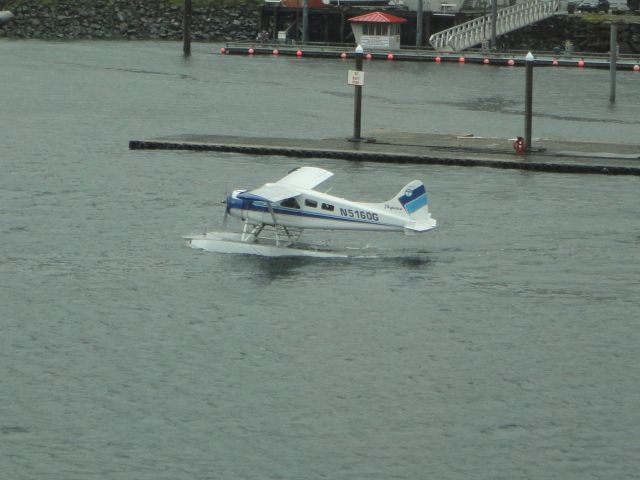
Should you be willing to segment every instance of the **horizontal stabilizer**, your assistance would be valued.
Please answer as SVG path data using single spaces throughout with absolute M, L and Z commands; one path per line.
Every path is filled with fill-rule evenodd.
M 426 232 L 435 228 L 437 223 L 435 219 L 430 218 L 429 220 L 417 221 L 409 222 L 405 224 L 404 230 L 405 234 L 409 235 Z

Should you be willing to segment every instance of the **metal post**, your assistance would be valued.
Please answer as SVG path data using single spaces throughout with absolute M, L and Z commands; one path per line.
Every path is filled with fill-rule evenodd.
M 427 38 L 426 39 L 430 38 L 431 34 L 431 24 L 433 17 L 433 12 L 427 11 L 426 16 L 426 26 L 424 36 L 423 38 Z
M 183 27 L 183 55 L 188 58 L 191 54 L 191 28 L 192 6 L 192 0 L 184 0 Z
M 303 0 L 303 15 L 302 30 L 303 28 L 302 42 L 305 43 L 308 41 L 308 31 L 309 19 L 308 4 L 308 0 Z
M 497 47 L 497 10 L 498 12 L 497 4 L 497 0 L 492 0 L 491 19 L 491 48 L 495 50 Z
M 298 42 L 300 41 L 300 0 L 296 0 L 296 8 L 295 29 L 295 41 Z
M 616 96 L 616 81 L 617 59 L 617 52 L 618 48 L 617 43 L 617 24 L 614 22 L 612 22 L 610 32 L 610 102 L 615 104 Z
M 526 63 L 526 75 L 525 98 L 525 116 L 524 139 L 524 146 L 527 151 L 531 149 L 532 141 L 532 107 L 533 85 L 533 76 L 534 58 L 530 51 L 525 57 Z
M 416 18 L 416 48 L 422 47 L 423 31 L 423 10 L 424 6 L 423 4 L 423 0 L 418 0 L 418 4 Z
M 274 28 L 273 35 L 273 41 L 274 43 L 278 42 L 278 4 L 274 7 L 273 18 L 273 30 Z
M 361 120 L 362 104 L 362 85 L 355 85 L 354 110 L 354 126 L 353 141 L 361 141 Z M 355 67 L 356 71 L 363 71 L 363 49 L 361 45 L 358 45 L 355 50 Z

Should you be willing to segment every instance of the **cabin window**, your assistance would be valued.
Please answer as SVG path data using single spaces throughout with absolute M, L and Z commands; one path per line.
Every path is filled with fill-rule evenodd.
M 321 207 L 323 210 L 332 211 L 334 210 L 334 206 L 329 204 L 323 203 L 322 202 L 322 207 Z
M 283 207 L 290 208 L 299 209 L 300 207 L 298 203 L 295 198 L 292 197 L 281 201 L 280 205 Z
M 363 34 L 368 35 L 376 35 L 381 36 L 379 35 L 385 36 L 389 33 L 389 26 L 386 24 L 366 24 L 366 22 L 363 26 Z M 395 27 L 395 25 L 392 25 L 391 28 Z
M 362 27 L 363 35 L 376 35 L 380 36 L 381 35 L 386 36 L 389 31 L 389 26 L 393 32 L 396 26 L 395 24 L 390 26 L 386 24 L 372 24 L 374 23 L 369 24 L 365 23 Z
M 317 202 L 314 200 L 309 199 L 305 199 L 305 205 L 311 207 L 316 208 L 317 206 Z

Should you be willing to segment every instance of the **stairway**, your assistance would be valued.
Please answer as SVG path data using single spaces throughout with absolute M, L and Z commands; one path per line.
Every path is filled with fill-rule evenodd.
M 491 39 L 492 31 L 492 15 L 489 14 L 455 26 L 432 35 L 429 40 L 434 49 L 444 51 L 460 51 L 482 43 L 483 41 Z M 560 0 L 528 0 L 511 6 L 499 9 L 497 13 L 496 26 L 496 37 L 537 22 L 554 15 L 560 4 Z

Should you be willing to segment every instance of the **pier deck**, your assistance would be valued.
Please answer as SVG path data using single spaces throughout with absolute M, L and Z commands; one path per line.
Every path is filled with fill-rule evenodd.
M 583 173 L 617 175 L 640 175 L 640 144 L 611 144 L 533 139 L 531 151 L 516 155 L 513 145 L 514 139 L 486 138 L 467 135 L 448 135 L 425 133 L 411 133 L 388 130 L 366 131 L 365 139 L 355 142 L 347 138 L 308 139 L 185 134 L 145 140 L 132 140 L 129 144 L 130 149 L 184 150 L 233 152 L 254 155 L 275 155 L 305 158 L 330 158 L 372 162 L 434 164 L 464 166 L 481 166 L 495 168 L 568 173 Z

